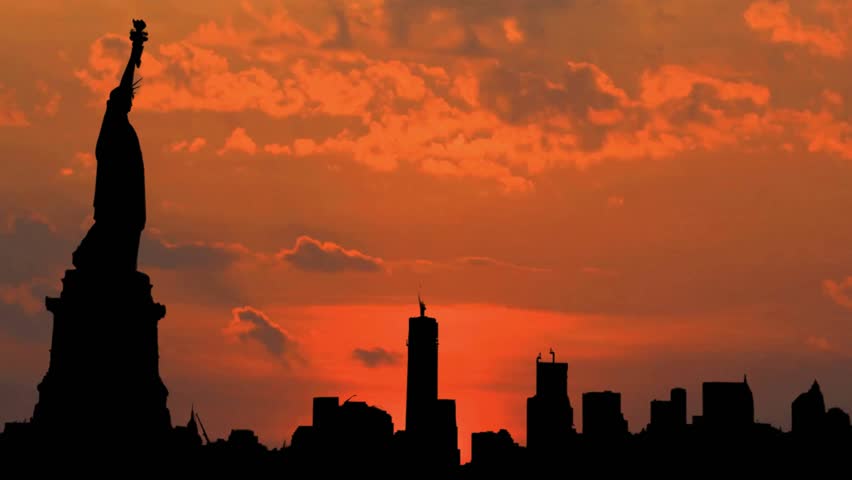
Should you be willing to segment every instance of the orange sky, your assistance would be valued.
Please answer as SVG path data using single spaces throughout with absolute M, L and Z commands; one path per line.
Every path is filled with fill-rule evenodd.
M 582 391 L 620 390 L 631 431 L 647 424 L 650 399 L 665 398 L 673 385 L 688 388 L 690 414 L 700 414 L 700 381 L 750 378 L 759 420 L 788 427 L 790 401 L 817 377 L 830 405 L 852 410 L 852 247 L 852 129 L 846 105 L 852 95 L 852 1 L 619 0 L 608 2 L 493 0 L 296 1 L 28 2 L 0 0 L 6 20 L 0 34 L 0 219 L 0 422 L 28 418 L 47 364 L 51 322 L 41 298 L 57 292 L 71 253 L 90 224 L 95 165 L 93 151 L 108 91 L 116 85 L 129 51 L 130 18 L 145 18 L 150 36 L 138 75 L 144 78 L 130 117 L 141 139 L 146 167 L 149 221 L 139 260 L 153 281 L 155 298 L 169 307 L 160 329 L 161 367 L 174 420 L 183 422 L 193 401 L 211 434 L 225 437 L 231 428 L 254 428 L 269 446 L 280 446 L 309 415 L 312 396 L 353 396 L 389 410 L 398 429 L 404 426 L 406 318 L 417 313 L 417 286 L 440 325 L 440 395 L 457 399 L 461 446 L 467 458 L 471 432 L 506 427 L 524 444 L 525 398 L 534 392 L 534 357 L 552 347 L 569 366 L 569 390 L 580 430 Z

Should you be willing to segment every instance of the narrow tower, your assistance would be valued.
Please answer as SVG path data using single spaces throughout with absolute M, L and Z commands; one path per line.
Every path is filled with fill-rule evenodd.
M 438 324 L 436 319 L 425 315 L 426 306 L 418 296 L 420 316 L 409 318 L 407 382 L 406 415 L 406 430 L 410 432 L 422 431 L 430 425 L 433 410 L 438 399 Z
M 453 399 L 438 399 L 438 321 L 425 315 L 426 306 L 418 295 L 420 316 L 409 318 L 407 395 L 406 410 L 406 435 L 408 447 L 406 464 L 411 465 L 421 473 L 444 475 L 440 473 L 459 466 L 458 432 L 456 420 L 456 405 Z

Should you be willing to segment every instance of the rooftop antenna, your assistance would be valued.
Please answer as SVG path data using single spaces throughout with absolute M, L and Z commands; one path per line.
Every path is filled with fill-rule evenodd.
M 421 284 L 418 289 L 418 300 L 420 312 L 420 317 L 424 317 L 425 315 L 426 307 L 425 303 L 421 300 L 420 289 L 422 288 L 422 284 Z
M 555 363 L 555 353 L 553 349 L 551 347 L 549 351 L 549 352 L 552 358 L 552 363 Z

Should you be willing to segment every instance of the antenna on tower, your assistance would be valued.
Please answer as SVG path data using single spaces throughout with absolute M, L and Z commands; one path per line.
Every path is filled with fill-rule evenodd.
M 425 303 L 421 300 L 421 296 L 420 291 L 422 288 L 422 284 L 420 284 L 418 290 L 418 300 L 420 312 L 420 317 L 424 317 L 425 315 L 426 307 Z
M 552 358 L 552 363 L 555 363 L 555 353 L 553 349 L 551 347 L 549 351 L 549 352 Z

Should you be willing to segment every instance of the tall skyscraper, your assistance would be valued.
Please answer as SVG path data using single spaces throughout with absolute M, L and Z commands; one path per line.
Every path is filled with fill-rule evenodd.
M 459 464 L 459 455 L 455 400 L 438 399 L 438 324 L 436 319 L 425 315 L 426 306 L 418 296 L 420 316 L 409 318 L 406 415 L 406 435 L 409 448 L 408 454 L 412 465 L 425 466 L 431 465 L 440 469 L 451 468 Z
M 567 387 L 568 363 L 555 363 L 555 353 L 551 350 L 551 362 L 541 362 L 541 353 L 536 360 L 536 395 L 527 399 L 527 444 L 529 449 L 541 451 L 564 447 L 574 432 L 573 423 L 573 412 L 568 395 Z
M 438 396 L 438 324 L 436 319 L 425 316 L 426 305 L 419 298 L 420 316 L 409 318 L 409 331 L 407 343 L 408 350 L 406 416 L 406 431 L 415 432 L 429 426 Z

